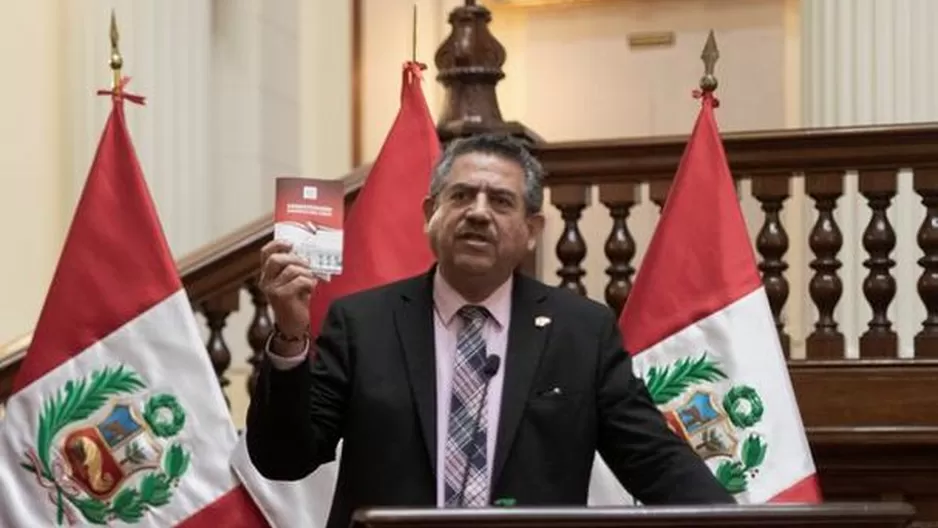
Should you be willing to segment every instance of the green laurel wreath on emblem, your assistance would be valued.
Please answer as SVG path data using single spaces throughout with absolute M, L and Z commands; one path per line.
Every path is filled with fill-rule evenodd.
M 757 392 L 752 387 L 741 385 L 731 388 L 723 398 L 723 407 L 733 424 L 738 427 L 743 428 L 751 427 L 760 421 L 764 411 L 764 406 Z
M 670 365 L 654 366 L 649 369 L 645 378 L 648 391 L 657 407 L 663 406 L 678 398 L 693 385 L 729 379 L 718 364 L 705 353 L 696 358 L 684 357 Z M 738 458 L 723 461 L 716 467 L 715 476 L 728 492 L 735 494 L 747 491 L 750 478 L 754 477 L 765 459 L 768 447 L 763 438 L 757 433 L 750 433 L 742 444 Z M 722 405 L 731 423 L 738 428 L 743 429 L 756 425 L 762 418 L 764 411 L 764 405 L 756 390 L 746 385 L 737 385 L 728 390 L 722 400 Z
M 123 394 L 131 394 L 146 387 L 138 374 L 122 365 L 94 371 L 82 379 L 70 380 L 43 405 L 39 418 L 35 455 L 19 465 L 43 479 L 54 490 L 57 524 L 65 522 L 67 502 L 78 509 L 89 523 L 103 525 L 115 518 L 130 523 L 140 520 L 147 508 L 165 505 L 171 500 L 173 487 L 188 469 L 191 455 L 179 443 L 172 443 L 164 454 L 160 470 L 151 472 L 143 477 L 138 488 L 128 487 L 122 489 L 108 502 L 67 493 L 56 481 L 49 458 L 53 439 L 69 424 L 86 419 L 106 405 L 111 397 Z M 146 404 L 145 420 L 159 437 L 172 436 L 180 431 L 185 421 L 185 414 L 175 397 L 165 394 L 153 396 Z M 171 416 L 167 419 L 162 416 L 164 408 Z
M 153 432 L 162 439 L 176 435 L 184 426 L 186 417 L 185 413 L 175 397 L 170 394 L 159 394 L 152 397 L 147 401 L 143 414 L 145 420 Z M 164 418 L 164 410 L 170 414 L 169 418 Z

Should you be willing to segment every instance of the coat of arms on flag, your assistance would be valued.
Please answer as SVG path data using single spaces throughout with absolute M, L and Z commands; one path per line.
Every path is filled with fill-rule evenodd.
M 715 476 L 729 492 L 736 494 L 747 490 L 749 480 L 757 477 L 759 468 L 766 458 L 768 446 L 762 434 L 750 429 L 761 421 L 765 409 L 758 392 L 748 385 L 737 384 L 723 391 L 716 382 L 729 379 L 715 359 L 704 353 L 695 358 L 685 357 L 664 366 L 652 366 L 644 377 L 653 400 L 661 409 L 671 429 L 689 443 L 702 458 L 715 468 Z
M 74 523 L 74 507 L 87 522 L 99 524 L 115 519 L 130 523 L 140 520 L 145 510 L 165 505 L 171 500 L 174 486 L 187 470 L 191 454 L 181 443 L 172 440 L 185 426 L 186 413 L 172 394 L 160 393 L 144 398 L 146 386 L 137 373 L 123 366 L 94 371 L 87 377 L 69 381 L 42 405 L 35 447 L 27 450 L 21 466 L 35 475 L 57 510 L 57 517 L 66 516 Z

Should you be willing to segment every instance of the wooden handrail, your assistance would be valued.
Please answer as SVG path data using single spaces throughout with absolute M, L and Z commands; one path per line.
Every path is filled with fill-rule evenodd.
M 725 133 L 722 137 L 729 164 L 736 175 L 756 175 L 770 173 L 853 169 L 857 170 L 914 166 L 920 168 L 938 165 L 938 152 L 934 149 L 938 141 L 938 123 L 908 125 L 851 127 Z M 688 135 L 645 138 L 578 141 L 547 143 L 536 146 L 536 154 L 546 168 L 548 183 L 580 183 L 599 184 L 607 182 L 669 180 L 674 175 L 685 148 Z
M 258 266 L 259 250 L 272 238 L 273 228 L 272 214 L 267 214 L 211 244 L 205 246 L 182 259 L 178 263 L 179 272 L 192 304 L 199 304 L 209 295 L 232 288 L 237 289 Z
M 7 343 L 0 345 L 0 372 L 10 362 L 11 358 L 25 350 L 28 346 L 31 340 L 32 333 L 27 333 L 16 338 Z

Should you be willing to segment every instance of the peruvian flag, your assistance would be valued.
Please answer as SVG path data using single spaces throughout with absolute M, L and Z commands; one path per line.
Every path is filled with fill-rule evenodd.
M 421 86 L 423 64 L 408 62 L 403 65 L 401 104 L 396 118 L 364 184 L 349 210 L 345 222 L 343 272 L 328 282 L 320 282 L 310 299 L 311 332 L 317 335 L 330 304 L 340 297 L 426 272 L 434 261 L 425 234 L 426 223 L 422 213 L 422 201 L 428 193 L 432 169 L 442 149 Z M 312 474 L 298 482 L 278 482 L 267 480 L 254 469 L 246 450 L 245 442 L 241 441 L 232 460 L 233 466 L 272 525 L 279 527 L 301 526 L 311 528 L 324 527 L 331 506 L 337 475 L 337 461 L 320 467 Z
M 142 98 L 117 91 L 111 93 L 113 105 L 69 231 L 29 349 L 17 374 L 0 435 L 0 526 L 52 526 L 126 523 L 143 526 L 210 526 L 245 527 L 266 525 L 229 466 L 228 457 L 236 442 L 236 433 L 201 339 L 188 298 L 178 276 L 128 134 L 123 108 L 124 98 L 142 104 Z
M 693 446 L 739 503 L 794 502 L 821 502 L 815 468 L 764 287 L 760 278 L 714 116 L 716 101 L 711 93 L 703 93 L 701 111 L 685 151 L 658 224 L 619 322 L 626 350 L 631 351 L 636 374 L 643 378 L 653 399 L 673 430 Z

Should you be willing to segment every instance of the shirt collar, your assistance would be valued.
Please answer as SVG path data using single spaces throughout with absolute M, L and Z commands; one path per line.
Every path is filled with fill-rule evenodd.
M 467 302 L 443 277 L 438 270 L 434 275 L 433 284 L 433 298 L 435 308 L 445 325 L 449 326 L 459 309 L 468 304 L 473 304 Z M 478 305 L 486 308 L 500 329 L 506 325 L 510 314 L 511 296 L 513 277 L 512 275 L 487 298 Z

